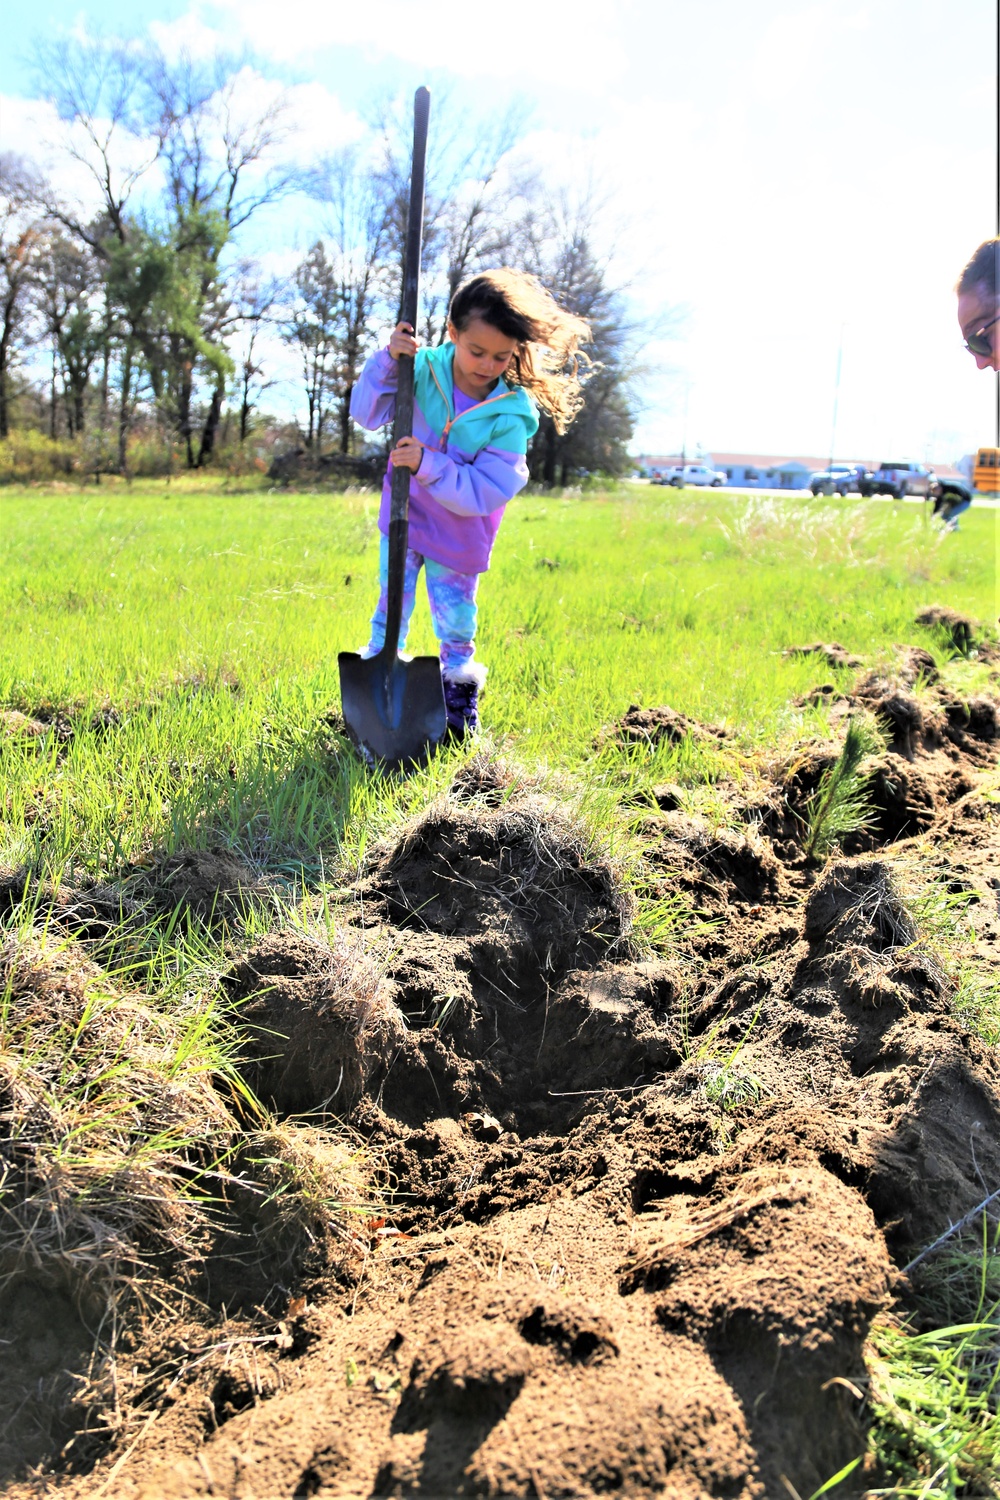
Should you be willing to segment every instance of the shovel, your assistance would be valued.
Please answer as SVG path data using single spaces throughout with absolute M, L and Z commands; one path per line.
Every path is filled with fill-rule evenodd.
M 384 647 L 369 659 L 352 652 L 338 653 L 343 715 L 349 735 L 366 761 L 382 763 L 386 768 L 404 768 L 418 764 L 446 733 L 446 717 L 439 657 L 426 656 L 404 661 L 398 655 L 408 534 L 408 502 L 411 471 L 403 466 L 392 468 L 386 623 Z M 414 105 L 414 134 L 401 318 L 416 328 L 424 195 L 424 176 L 430 95 L 423 86 L 416 91 Z M 393 444 L 412 434 L 414 360 L 402 355 L 398 360 L 398 382 L 393 433 Z

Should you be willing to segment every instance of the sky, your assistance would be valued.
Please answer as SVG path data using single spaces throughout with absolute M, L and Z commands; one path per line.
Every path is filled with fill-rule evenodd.
M 592 184 L 603 206 L 599 231 L 612 278 L 624 285 L 647 335 L 643 352 L 649 371 L 633 450 L 649 453 L 696 451 L 947 462 L 995 439 L 996 376 L 976 369 L 958 334 L 953 283 L 977 244 L 996 232 L 996 14 L 994 0 L 855 0 L 532 0 L 530 7 L 459 7 L 451 0 L 381 0 L 374 6 L 298 0 L 144 0 L 141 25 L 166 49 L 245 49 L 255 89 L 289 90 L 300 161 L 359 137 L 376 99 L 427 83 L 454 117 L 475 123 L 518 100 L 528 121 L 519 149 L 556 193 Z M 34 42 L 65 32 L 138 36 L 135 0 L 43 0 L 31 7 L 7 2 L 0 68 L 0 148 L 44 158 L 58 130 L 31 62 Z M 289 205 L 265 226 L 269 253 L 290 268 L 314 230 L 306 207 Z

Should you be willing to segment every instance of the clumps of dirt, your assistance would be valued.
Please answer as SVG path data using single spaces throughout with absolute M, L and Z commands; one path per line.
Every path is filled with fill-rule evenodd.
M 518 1316 L 517 1326 L 522 1337 L 530 1344 L 553 1346 L 566 1360 L 576 1364 L 592 1364 L 618 1356 L 621 1351 L 611 1321 L 591 1305 L 550 1291 L 529 1299 Z
M 288 1297 L 287 1287 L 356 1276 L 365 1248 L 351 1226 L 363 1222 L 372 1191 L 367 1160 L 348 1133 L 287 1122 L 271 1125 L 252 1107 L 213 1033 L 213 1015 L 123 992 L 71 943 L 10 935 L 0 944 L 0 993 L 4 998 L 0 1046 L 0 1315 L 9 1347 L 0 1367 L 0 1400 L 7 1415 L 0 1432 L 0 1479 L 61 1454 L 63 1467 L 88 1469 L 109 1444 L 138 1430 L 138 1411 L 158 1392 L 168 1406 L 182 1370 L 202 1363 L 184 1343 L 164 1365 L 145 1345 L 163 1314 L 192 1319 L 194 1338 L 214 1349 L 211 1308 L 227 1307 L 231 1316 Z M 285 1347 L 253 1325 L 238 1327 L 237 1344 Z
M 707 913 L 722 913 L 734 906 L 754 906 L 766 900 L 777 900 L 789 894 L 785 872 L 769 841 L 748 823 L 742 831 L 728 826 L 714 826 L 705 818 L 675 812 L 666 814 L 661 823 L 662 832 L 648 852 L 652 864 L 668 873 L 671 885 L 690 894 L 697 908 Z
M 205 850 L 182 850 L 163 857 L 138 872 L 130 882 L 132 888 L 143 893 L 160 912 L 171 913 L 177 909 L 191 913 L 206 924 L 239 922 L 256 903 L 267 898 L 268 887 L 233 849 L 217 847 Z
M 829 706 L 844 699 L 847 695 L 838 689 L 833 683 L 823 683 L 817 685 L 805 694 L 792 699 L 793 705 L 798 708 L 809 707 Z
M 45 735 L 48 726 L 39 719 L 15 709 L 0 710 L 0 735 L 16 739 L 39 739 Z
M 933 604 L 920 609 L 914 621 L 933 630 L 946 641 L 949 647 L 962 656 L 969 656 L 983 627 L 976 620 L 947 606 Z
M 91 712 L 72 705 L 44 703 L 24 711 L 14 708 L 0 709 L 0 734 L 14 738 L 39 741 L 51 735 L 63 752 L 80 731 L 101 735 L 118 728 L 125 720 L 121 710 L 108 703 Z
M 483 750 L 473 754 L 456 773 L 450 789 L 452 797 L 461 802 L 479 802 L 489 806 L 499 806 L 511 798 L 515 791 L 525 788 L 527 783 L 522 772 L 502 759 Z
M 123 925 L 142 925 L 149 917 L 144 905 L 117 886 L 104 882 L 94 881 L 77 886 L 41 881 L 25 867 L 17 869 L 0 869 L 0 916 L 5 916 L 19 908 L 32 911 L 38 921 L 56 924 L 63 932 L 77 939 L 97 943 L 112 941 Z
M 244 1129 L 240 1091 L 210 1019 L 178 1006 L 167 1008 L 116 988 L 103 971 L 71 946 L 9 936 L 0 949 L 0 993 L 7 995 L 0 1047 L 0 1174 L 4 1211 L 0 1226 L 0 1277 L 24 1277 L 61 1292 L 98 1322 L 107 1308 L 155 1293 L 172 1303 L 197 1290 L 203 1295 L 220 1243 L 240 1239 L 242 1221 L 252 1208 L 244 1245 L 244 1291 L 261 1294 L 260 1278 L 293 1261 L 302 1269 L 304 1253 L 322 1242 L 335 1217 L 322 1205 L 361 1197 L 360 1176 L 342 1137 L 290 1124 Z
M 236 958 L 222 986 L 243 1031 L 242 1076 L 288 1119 L 240 1136 L 220 1178 L 235 1252 L 222 1268 L 215 1240 L 203 1279 L 217 1305 L 249 1263 L 268 1255 L 287 1313 L 259 1368 L 215 1353 L 159 1401 L 159 1418 L 114 1480 L 124 1500 L 246 1490 L 288 1499 L 305 1494 L 648 1494 L 764 1500 L 788 1487 L 809 1495 L 864 1448 L 861 1410 L 851 1394 L 871 1320 L 891 1305 L 906 1258 L 983 1196 L 979 1178 L 1000 1182 L 1000 1062 L 956 1017 L 954 985 L 923 937 L 918 907 L 888 855 L 834 859 L 820 872 L 795 855 L 799 810 L 838 747 L 833 741 L 774 774 L 713 785 L 709 819 L 688 792 L 641 824 L 651 885 L 693 913 L 669 962 L 634 952 L 631 904 L 613 862 L 567 813 L 505 768 L 476 755 L 429 811 L 376 851 L 333 937 L 286 930 L 255 942 Z M 929 875 L 976 892 L 975 922 L 984 948 L 1000 940 L 993 872 L 1000 854 L 1000 810 L 975 794 L 977 761 L 949 736 L 928 749 L 926 714 L 911 753 L 875 757 L 886 819 L 927 809 Z M 365 1274 L 355 1285 L 328 1249 L 312 1264 L 299 1246 L 332 1238 Z M 374 1176 L 385 1196 L 376 1218 L 362 1207 Z M 917 666 L 909 689 L 924 704 L 927 678 Z M 316 1307 L 302 1308 L 303 1264 Z
M 228 1198 L 250 1250 L 250 1262 L 267 1268 L 268 1275 L 299 1285 L 313 1275 L 335 1269 L 343 1276 L 363 1244 L 353 1229 L 370 1209 L 373 1193 L 370 1162 L 358 1138 L 345 1131 L 298 1122 L 277 1121 L 247 1133 L 238 1143 Z M 220 1267 L 211 1261 L 208 1266 L 209 1282 L 220 1277 Z
M 917 927 L 898 894 L 891 871 L 884 862 L 868 860 L 835 863 L 811 891 L 805 906 L 805 937 L 811 941 L 824 940 L 865 945 L 877 953 L 910 946 L 917 941 Z
M 830 721 L 836 727 L 857 714 L 873 716 L 885 732 L 886 754 L 869 758 L 863 765 L 871 811 L 869 826 L 844 839 L 844 852 L 857 853 L 933 831 L 950 815 L 950 809 L 971 796 L 980 772 L 995 764 L 995 746 L 1000 734 L 1000 704 L 984 693 L 960 701 L 943 685 L 932 655 L 918 647 L 899 648 L 891 662 L 863 674 L 850 692 L 824 695 L 830 706 Z M 778 811 L 765 814 L 763 825 L 781 856 L 793 862 L 806 825 L 808 806 L 824 773 L 832 768 L 841 746 L 833 740 L 804 745 L 770 769 L 783 803 Z
M 917 654 L 910 652 L 898 665 L 895 671 L 874 671 L 865 675 L 855 684 L 853 695 L 843 701 L 851 706 L 858 704 L 871 713 L 885 726 L 890 735 L 890 748 L 897 754 L 911 760 L 922 743 L 939 744 L 943 727 L 940 709 L 937 704 L 914 697 L 912 690 L 921 675 L 919 666 L 914 670 L 913 657 Z
M 556 807 L 529 795 L 496 808 L 475 808 L 451 799 L 428 810 L 382 858 L 366 886 L 366 898 L 379 903 L 393 926 L 467 940 L 477 948 L 481 969 L 489 964 L 494 982 L 501 990 L 517 988 L 537 997 L 573 967 L 596 964 L 616 950 L 627 951 L 634 899 L 606 856 L 596 849 L 581 828 Z
M 183 850 L 142 865 L 125 868 L 120 884 L 84 878 L 79 884 L 42 882 L 27 868 L 0 870 L 0 915 L 29 905 L 38 917 L 53 921 L 75 938 L 96 943 L 111 941 L 125 928 L 139 929 L 178 910 L 189 913 L 207 925 L 238 927 L 249 911 L 270 900 L 270 887 L 232 850 L 218 848 L 209 850 Z
M 978 694 L 966 700 L 947 703 L 945 709 L 947 724 L 945 732 L 948 738 L 964 748 L 968 748 L 970 741 L 991 743 L 1000 738 L 1000 716 L 996 699 Z
M 356 938 L 341 932 L 329 943 L 302 933 L 290 931 L 271 934 L 256 943 L 223 978 L 223 985 L 246 1035 L 244 1072 L 255 1091 L 282 1115 L 314 1110 L 346 1116 L 356 1106 L 375 1073 L 383 1071 L 405 1041 L 406 1027 L 370 954 Z
M 725 739 L 728 732 L 723 726 L 703 724 L 667 706 L 649 708 L 634 703 L 601 739 L 622 745 L 644 743 L 653 748 L 663 742 L 677 743 L 687 738 L 708 743 Z
M 811 644 L 788 647 L 782 651 L 782 656 L 787 658 L 798 657 L 818 656 L 829 666 L 833 668 L 856 669 L 862 665 L 861 658 L 849 652 L 839 643 L 816 642 Z
M 747 1169 L 737 1181 L 702 1198 L 675 1197 L 667 1214 L 653 1214 L 640 1227 L 641 1239 L 629 1258 L 621 1286 L 625 1293 L 644 1291 L 652 1297 L 658 1322 L 673 1335 L 703 1342 L 749 1418 L 759 1464 L 773 1472 L 793 1453 L 807 1455 L 818 1470 L 840 1456 L 851 1428 L 857 1426 L 827 1382 L 863 1377 L 862 1347 L 873 1316 L 886 1304 L 893 1279 L 888 1255 L 869 1208 L 857 1193 L 818 1166 L 765 1166 Z M 760 1391 L 783 1417 L 780 1433 L 758 1415 Z
M 947 983 L 939 963 L 919 941 L 917 926 L 899 895 L 889 866 L 875 859 L 837 863 L 810 893 L 805 909 L 805 937 L 824 952 L 826 973 L 837 980 L 846 999 L 871 1008 L 893 1004 L 899 1011 L 940 1010 Z

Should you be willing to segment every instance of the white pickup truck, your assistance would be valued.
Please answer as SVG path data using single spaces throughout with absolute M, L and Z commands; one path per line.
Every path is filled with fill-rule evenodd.
M 725 483 L 727 478 L 726 474 L 701 464 L 687 464 L 666 469 L 653 478 L 652 483 L 677 487 L 705 485 L 717 487 Z

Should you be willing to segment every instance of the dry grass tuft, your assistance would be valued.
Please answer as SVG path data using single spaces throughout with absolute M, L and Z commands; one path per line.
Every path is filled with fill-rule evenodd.
M 102 1306 L 138 1281 L 168 1274 L 190 1280 L 208 1248 L 215 1167 L 229 1149 L 234 1122 L 211 1082 L 220 1060 L 210 1049 L 199 1017 L 174 1018 L 155 1011 L 142 999 L 116 991 L 96 966 L 80 958 L 72 948 L 10 936 L 0 950 L 0 1272 L 10 1277 L 24 1272 L 66 1288 L 77 1300 Z
M 371 1209 L 372 1189 L 368 1159 L 361 1143 L 342 1127 L 337 1130 L 285 1121 L 248 1135 L 237 1157 L 241 1177 L 247 1186 L 243 1205 L 247 1226 L 263 1258 L 277 1270 L 300 1266 L 318 1251 L 327 1264 L 340 1252 L 352 1259 L 362 1242 L 359 1226 Z

